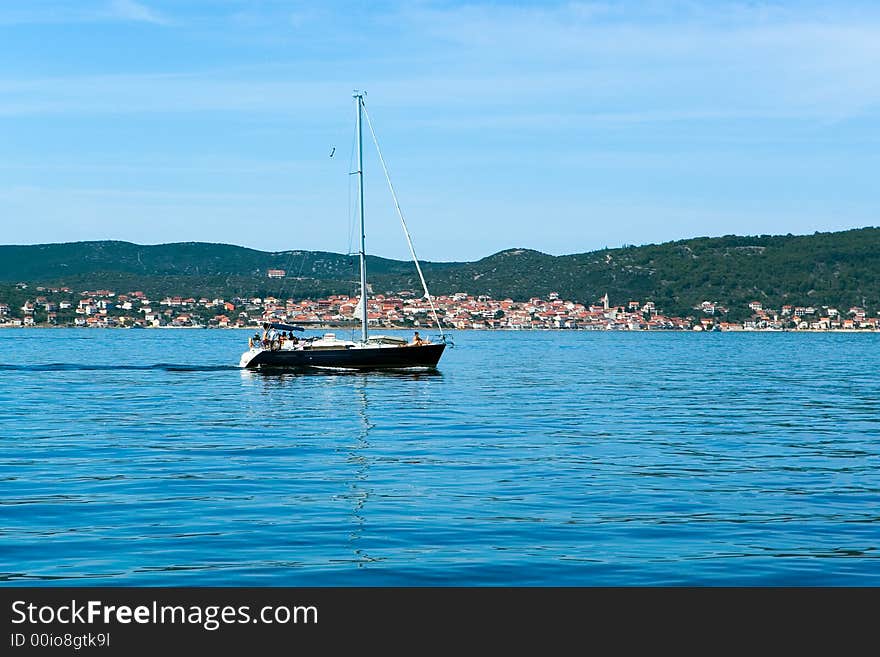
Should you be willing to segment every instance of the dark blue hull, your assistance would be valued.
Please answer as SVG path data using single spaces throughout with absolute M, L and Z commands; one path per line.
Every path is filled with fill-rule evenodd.
M 416 346 L 410 346 L 352 349 L 331 349 L 327 350 L 315 349 L 262 351 L 247 363 L 247 368 L 304 368 L 323 367 L 365 370 L 417 368 L 435 368 L 443 352 L 446 345 L 441 343 Z

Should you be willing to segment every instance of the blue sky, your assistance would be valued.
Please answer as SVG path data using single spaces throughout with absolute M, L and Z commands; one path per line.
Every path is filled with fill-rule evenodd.
M 307 3 L 282 0 L 2 0 L 0 9 L 0 244 L 117 239 L 145 243 L 200 241 L 234 243 L 266 250 L 298 248 L 345 252 L 350 248 L 349 168 L 354 124 L 353 88 L 366 89 L 368 106 L 421 259 L 472 260 L 505 248 L 528 247 L 556 254 L 706 235 L 800 233 L 878 225 L 880 146 L 880 8 L 874 3 L 670 1 L 572 3 L 434 2 Z M 406 246 L 376 159 L 367 148 L 367 251 L 390 257 L 407 258 Z

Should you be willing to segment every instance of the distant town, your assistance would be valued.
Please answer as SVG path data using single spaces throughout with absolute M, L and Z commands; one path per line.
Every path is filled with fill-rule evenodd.
M 738 323 L 725 320 L 728 309 L 708 300 L 695 307 L 693 315 L 682 317 L 668 316 L 651 301 L 629 300 L 621 305 L 610 302 L 607 294 L 590 306 L 559 298 L 558 294 L 518 301 L 459 293 L 431 298 L 444 328 L 463 330 L 532 330 L 555 329 L 590 330 L 767 331 L 877 331 L 878 317 L 869 317 L 863 307 L 841 309 L 825 306 L 786 306 L 766 309 L 759 300 L 747 304 L 751 317 Z M 33 287 L 21 282 L 14 287 L 28 299 L 22 305 L 0 302 L 0 327 L 48 327 L 57 326 L 107 328 L 255 328 L 266 322 L 286 322 L 315 328 L 356 326 L 361 319 L 355 315 L 358 296 L 334 295 L 318 299 L 279 299 L 271 296 L 228 299 L 178 296 L 149 299 L 142 291 L 117 292 L 105 289 L 76 291 L 68 287 Z M 367 304 L 369 326 L 377 328 L 397 329 L 436 328 L 428 300 L 407 289 L 393 294 L 371 294 Z M 273 269 L 269 276 L 281 275 Z

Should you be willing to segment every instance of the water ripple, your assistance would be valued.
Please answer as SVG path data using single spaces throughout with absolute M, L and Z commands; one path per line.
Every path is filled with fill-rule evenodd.
M 7 331 L 0 338 L 18 360 L 0 367 L 0 579 L 4 584 L 269 585 L 880 585 L 880 412 L 877 335 L 612 333 L 574 332 L 462 333 L 437 372 L 250 372 L 236 367 L 246 333 L 234 331 Z

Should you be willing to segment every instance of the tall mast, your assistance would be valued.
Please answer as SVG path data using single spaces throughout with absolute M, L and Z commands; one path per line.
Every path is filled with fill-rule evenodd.
M 355 90 L 354 94 L 357 104 L 357 130 L 358 186 L 360 229 L 360 271 L 361 293 L 361 305 L 362 341 L 366 343 L 368 336 L 368 328 L 366 266 L 364 216 L 363 158 L 362 135 L 362 116 L 363 94 Z

